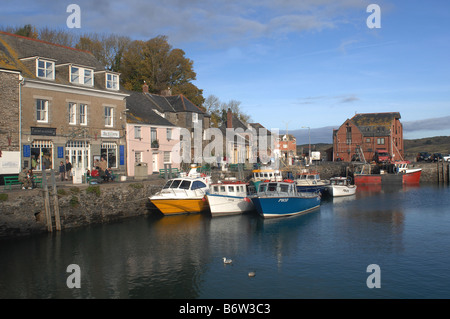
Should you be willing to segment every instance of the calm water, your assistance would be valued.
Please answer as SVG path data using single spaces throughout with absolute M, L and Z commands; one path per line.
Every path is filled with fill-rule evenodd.
M 265 220 L 253 215 L 248 215 L 213 218 L 201 215 L 177 216 L 159 218 L 145 216 L 116 223 L 65 231 L 59 234 L 47 234 L 16 240 L 0 240 L 0 298 L 250 298 L 450 298 L 450 191 L 449 187 L 421 186 L 407 189 L 359 189 L 357 195 L 351 198 L 324 200 L 320 209 L 307 215 L 271 220 Z M 81 271 L 81 289 L 69 289 L 66 285 L 67 274 L 66 269 L 69 264 L 79 264 Z M 379 264 L 381 271 L 381 288 L 368 289 L 366 267 L 371 264 Z M 233 259 L 233 265 L 223 265 L 223 256 Z M 256 277 L 247 276 L 250 271 L 256 271 Z

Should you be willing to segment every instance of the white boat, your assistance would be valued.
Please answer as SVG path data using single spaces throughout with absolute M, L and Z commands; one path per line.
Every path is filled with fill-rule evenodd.
M 208 206 L 204 197 L 209 189 L 210 181 L 211 180 L 209 176 L 203 176 L 197 172 L 197 167 L 193 166 L 187 176 L 170 179 L 167 181 L 162 190 L 149 198 L 152 203 L 165 215 L 171 215 L 195 213 L 199 213 L 208 209 Z
M 207 195 L 210 211 L 212 216 L 216 216 L 240 214 L 251 211 L 254 209 L 253 203 L 247 197 L 249 193 L 249 184 L 239 181 L 224 181 L 211 184 Z
M 330 185 L 328 186 L 328 190 L 331 196 L 336 197 L 355 195 L 357 187 L 356 185 L 351 185 L 349 179 L 345 177 L 332 177 L 334 178 L 330 178 Z

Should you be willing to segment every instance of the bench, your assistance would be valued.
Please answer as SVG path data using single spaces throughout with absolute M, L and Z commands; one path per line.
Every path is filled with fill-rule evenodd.
M 19 182 L 18 178 L 18 174 L 17 176 L 5 176 L 4 179 L 4 189 L 12 189 L 12 185 L 21 185 L 22 183 L 23 182 Z
M 177 168 L 171 168 L 171 171 L 172 177 L 177 177 L 179 174 L 179 169 Z M 165 177 L 165 175 L 166 169 L 159 169 L 159 176 L 163 178 Z
M 11 190 L 13 185 L 22 185 L 22 182 L 19 182 L 18 178 L 18 174 L 17 176 L 8 176 L 4 177 L 4 184 L 5 182 L 4 189 L 7 190 L 7 189 Z M 42 178 L 40 177 L 33 176 L 33 184 L 37 187 L 40 185 L 42 188 Z

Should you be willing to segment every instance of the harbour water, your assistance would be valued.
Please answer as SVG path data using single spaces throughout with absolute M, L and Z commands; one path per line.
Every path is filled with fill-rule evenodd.
M 324 199 L 319 209 L 306 215 L 268 220 L 251 214 L 216 218 L 203 215 L 156 217 L 152 215 L 123 220 L 117 223 L 98 225 L 24 238 L 0 240 L 0 298 L 145 298 L 234 299 L 357 298 L 450 298 L 450 189 L 446 186 L 422 185 L 409 188 L 360 188 L 355 196 L 337 199 Z M 72 274 L 66 270 L 71 263 L 80 266 L 80 288 L 67 288 L 67 278 Z M 366 280 L 372 274 L 366 270 L 371 263 L 379 266 L 380 288 L 368 288 Z M 224 265 L 222 257 L 232 258 L 233 264 Z M 255 272 L 255 277 L 249 277 L 249 272 Z

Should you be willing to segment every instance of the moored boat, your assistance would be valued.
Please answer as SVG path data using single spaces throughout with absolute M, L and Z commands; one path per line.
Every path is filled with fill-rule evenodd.
M 355 195 L 357 187 L 358 186 L 350 184 L 350 180 L 348 178 L 344 177 L 332 177 L 334 178 L 330 178 L 330 185 L 328 185 L 328 192 L 331 196 L 336 197 Z
M 162 190 L 149 198 L 152 204 L 153 204 L 165 215 L 172 215 L 196 213 L 207 211 L 209 207 L 204 197 L 209 188 L 210 180 L 210 176 L 199 176 L 194 166 L 189 173 L 188 176 L 170 179 L 167 181 Z
M 206 196 L 207 197 L 210 210 L 212 216 L 218 216 L 240 214 L 254 210 L 254 204 L 246 197 L 251 193 L 249 189 L 251 186 L 246 183 L 239 181 L 223 181 L 221 182 L 211 184 L 208 192 Z
M 305 193 L 298 192 L 295 183 L 291 181 L 285 181 L 281 182 L 261 182 L 257 190 L 257 194 L 250 197 L 257 211 L 262 217 L 267 218 L 279 217 L 303 214 L 307 213 L 319 207 L 320 205 L 321 198 L 320 194 L 311 192 Z
M 327 189 L 328 184 L 329 186 L 329 181 L 321 179 L 319 173 L 315 171 L 303 170 L 301 173 L 297 174 L 295 181 L 297 185 L 297 190 L 300 192 L 311 192 L 315 193 L 318 192 L 322 195 Z
M 366 173 L 363 172 L 364 168 L 358 173 L 354 173 L 354 184 L 357 185 L 378 184 L 393 185 L 407 185 L 416 184 L 420 183 L 420 178 L 422 169 L 416 169 L 408 167 L 409 161 L 399 161 L 391 164 L 387 171 L 383 170 L 376 174 Z

